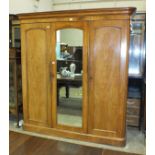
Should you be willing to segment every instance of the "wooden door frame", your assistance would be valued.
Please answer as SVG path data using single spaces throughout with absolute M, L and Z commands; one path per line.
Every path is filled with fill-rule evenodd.
M 53 30 L 52 33 L 52 45 L 55 45 L 53 46 L 52 47 L 52 56 L 51 61 L 53 62 L 52 71 L 52 93 L 53 91 L 52 98 L 52 128 L 54 128 L 62 130 L 68 130 L 78 132 L 87 133 L 88 121 L 88 96 L 87 83 L 88 65 L 88 35 L 87 22 L 83 21 L 85 22 L 78 21 L 80 22 L 58 22 L 52 23 Z M 82 82 L 83 90 L 82 88 L 83 93 L 82 110 L 82 128 L 80 127 L 72 127 L 70 126 L 57 124 L 57 99 L 56 101 L 57 96 L 56 85 L 57 87 L 56 76 L 56 56 L 55 52 L 56 46 L 56 32 L 58 29 L 62 29 L 63 28 L 75 28 L 83 30 L 84 33 L 83 38 L 83 58 L 82 62 L 83 66 L 83 79 L 82 77 L 83 84 Z

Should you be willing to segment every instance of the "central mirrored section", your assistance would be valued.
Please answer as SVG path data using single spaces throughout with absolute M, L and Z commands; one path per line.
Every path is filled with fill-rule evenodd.
M 56 43 L 56 48 L 57 70 L 57 124 L 62 125 L 64 125 L 76 127 L 82 127 L 82 100 L 83 96 L 82 85 L 82 73 L 83 71 L 82 66 L 83 38 L 83 31 L 79 29 L 73 28 L 65 28 L 67 29 L 63 29 L 57 30 L 56 37 L 57 42 Z

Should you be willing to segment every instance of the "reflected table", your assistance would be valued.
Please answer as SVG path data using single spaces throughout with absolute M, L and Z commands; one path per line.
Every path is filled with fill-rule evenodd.
M 61 87 L 65 87 L 66 91 L 66 98 L 69 98 L 69 87 L 74 87 L 78 88 L 82 86 L 82 76 L 80 75 L 76 76 L 75 74 L 75 77 L 64 77 L 59 74 L 57 74 L 57 104 L 59 104 L 60 89 Z

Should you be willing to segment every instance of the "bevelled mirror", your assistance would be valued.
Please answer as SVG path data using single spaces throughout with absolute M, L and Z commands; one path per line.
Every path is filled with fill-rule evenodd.
M 60 125 L 70 126 L 77 127 L 82 127 L 82 102 L 83 98 L 82 83 L 82 74 L 83 70 L 82 66 L 82 62 L 83 40 L 83 30 L 75 28 L 67 28 L 63 29 L 57 30 L 56 35 L 56 50 L 57 70 L 57 77 L 56 81 L 57 85 L 57 103 L 56 101 L 57 107 L 57 124 Z

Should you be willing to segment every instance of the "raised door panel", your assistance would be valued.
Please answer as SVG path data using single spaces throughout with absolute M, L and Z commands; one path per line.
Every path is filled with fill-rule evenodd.
M 89 56 L 90 60 L 89 65 L 89 87 L 90 85 L 89 92 L 89 133 L 98 135 L 114 137 L 123 137 L 125 128 L 126 97 L 127 89 L 127 60 L 128 56 L 127 51 L 128 44 L 127 46 L 128 37 L 129 33 L 128 22 L 117 21 L 113 20 L 114 21 L 106 21 L 94 22 L 90 23 L 90 52 Z
M 50 85 L 49 73 L 50 51 L 50 25 L 48 24 L 25 24 L 27 25 L 22 25 L 22 48 L 23 80 L 23 88 L 24 110 L 24 122 L 34 124 L 46 126 L 50 124 L 50 122 L 48 119 L 50 115 L 50 111 L 48 110 L 50 107 Z

